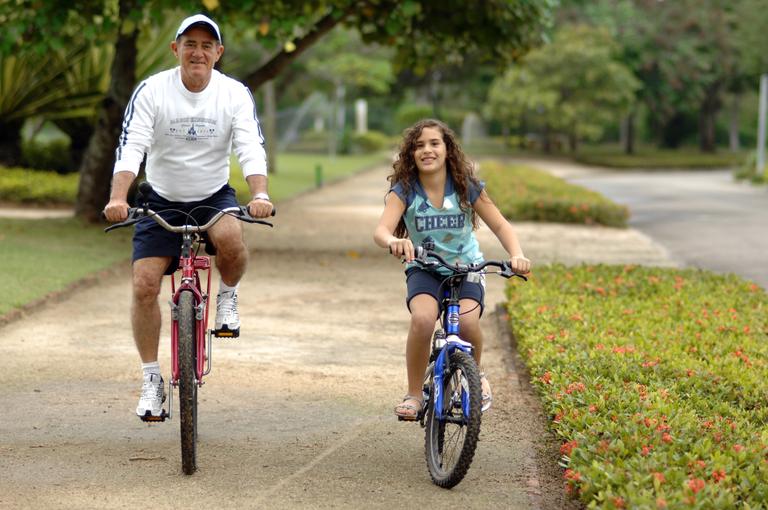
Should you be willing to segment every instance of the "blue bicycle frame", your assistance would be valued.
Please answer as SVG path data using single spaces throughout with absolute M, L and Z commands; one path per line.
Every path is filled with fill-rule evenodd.
M 447 371 L 450 356 L 458 349 L 472 356 L 473 346 L 459 337 L 459 324 L 460 306 L 458 302 L 456 285 L 451 285 L 450 289 L 445 289 L 445 296 L 448 300 L 447 309 L 443 326 L 447 336 L 441 342 L 438 338 L 439 345 L 434 346 L 441 350 L 436 359 L 433 370 L 434 378 L 433 388 L 434 392 L 434 398 L 433 409 L 438 420 L 445 421 L 446 415 L 443 400 L 444 396 L 442 391 L 444 375 Z M 461 398 L 463 417 L 469 417 L 469 396 L 462 386 Z

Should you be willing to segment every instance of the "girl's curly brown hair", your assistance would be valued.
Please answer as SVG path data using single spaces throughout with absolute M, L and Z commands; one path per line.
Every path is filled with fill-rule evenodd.
M 397 158 L 393 164 L 393 173 L 387 177 L 391 187 L 398 183 L 402 185 L 404 193 L 407 195 L 418 178 L 418 169 L 414 157 L 417 141 L 424 128 L 435 128 L 441 131 L 446 149 L 446 169 L 453 179 L 454 187 L 459 198 L 459 205 L 462 211 L 471 211 L 472 226 L 475 230 L 478 226 L 477 215 L 469 203 L 468 186 L 469 181 L 478 186 L 479 182 L 474 172 L 473 164 L 469 161 L 458 143 L 455 133 L 444 123 L 435 119 L 423 119 L 405 130 Z M 407 230 L 402 217 L 393 234 L 399 238 L 407 237 Z

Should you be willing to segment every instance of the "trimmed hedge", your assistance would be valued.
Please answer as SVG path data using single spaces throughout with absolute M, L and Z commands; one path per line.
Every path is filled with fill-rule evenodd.
M 64 175 L 51 171 L 32 170 L 19 168 L 8 168 L 0 167 L 0 201 L 45 204 L 73 204 L 77 194 L 79 174 L 75 173 Z
M 514 165 L 503 165 L 496 161 L 482 161 L 480 167 L 480 176 L 486 182 L 489 194 L 504 216 L 514 221 L 533 221 L 590 224 L 598 224 L 615 227 L 626 227 L 629 212 L 626 207 L 615 203 L 598 193 L 570 183 L 546 173 L 532 168 Z
M 704 169 L 708 168 L 719 169 L 738 166 L 743 159 L 743 154 L 723 151 L 715 153 L 703 153 L 697 150 L 683 149 L 673 150 L 651 149 L 643 149 L 629 155 L 616 150 L 609 151 L 601 148 L 586 149 L 573 156 L 576 161 L 584 164 L 614 168 L 629 169 Z
M 566 489 L 592 508 L 762 508 L 768 499 L 768 377 L 768 295 L 758 286 L 734 276 L 720 276 L 701 271 L 617 266 L 583 266 L 570 268 L 558 264 L 539 269 L 529 283 L 508 286 L 508 311 L 518 348 L 543 399 L 555 433 L 563 439 L 561 464 L 565 469 Z

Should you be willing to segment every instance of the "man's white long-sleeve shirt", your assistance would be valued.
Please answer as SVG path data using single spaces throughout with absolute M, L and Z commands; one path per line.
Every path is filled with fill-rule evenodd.
M 256 107 L 252 96 L 245 85 L 214 70 L 209 83 L 203 91 L 195 93 L 186 89 L 181 80 L 180 67 L 152 75 L 137 86 L 126 109 L 113 172 L 128 171 L 137 174 L 145 153 L 147 157 L 146 172 L 147 180 L 158 194 L 167 200 L 181 202 L 199 201 L 213 194 L 228 182 L 230 171 L 230 153 L 234 151 L 242 168 L 244 177 L 251 175 L 266 175 L 266 156 L 263 145 L 264 141 L 256 114 Z

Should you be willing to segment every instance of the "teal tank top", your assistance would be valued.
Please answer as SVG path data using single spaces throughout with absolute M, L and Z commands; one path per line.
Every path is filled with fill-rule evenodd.
M 478 263 L 484 260 L 472 227 L 471 210 L 462 211 L 459 204 L 459 198 L 454 186 L 452 177 L 448 173 L 445 186 L 442 208 L 435 207 L 429 200 L 419 180 L 413 182 L 407 197 L 400 182 L 390 189 L 407 205 L 403 218 L 410 238 L 414 246 L 419 246 L 424 240 L 432 240 L 435 245 L 435 252 L 442 256 L 448 263 Z M 476 185 L 468 180 L 468 197 L 470 204 L 474 204 L 481 194 L 484 184 Z M 441 268 L 437 271 L 447 275 L 448 270 Z M 416 263 L 410 262 L 407 267 L 414 267 Z

